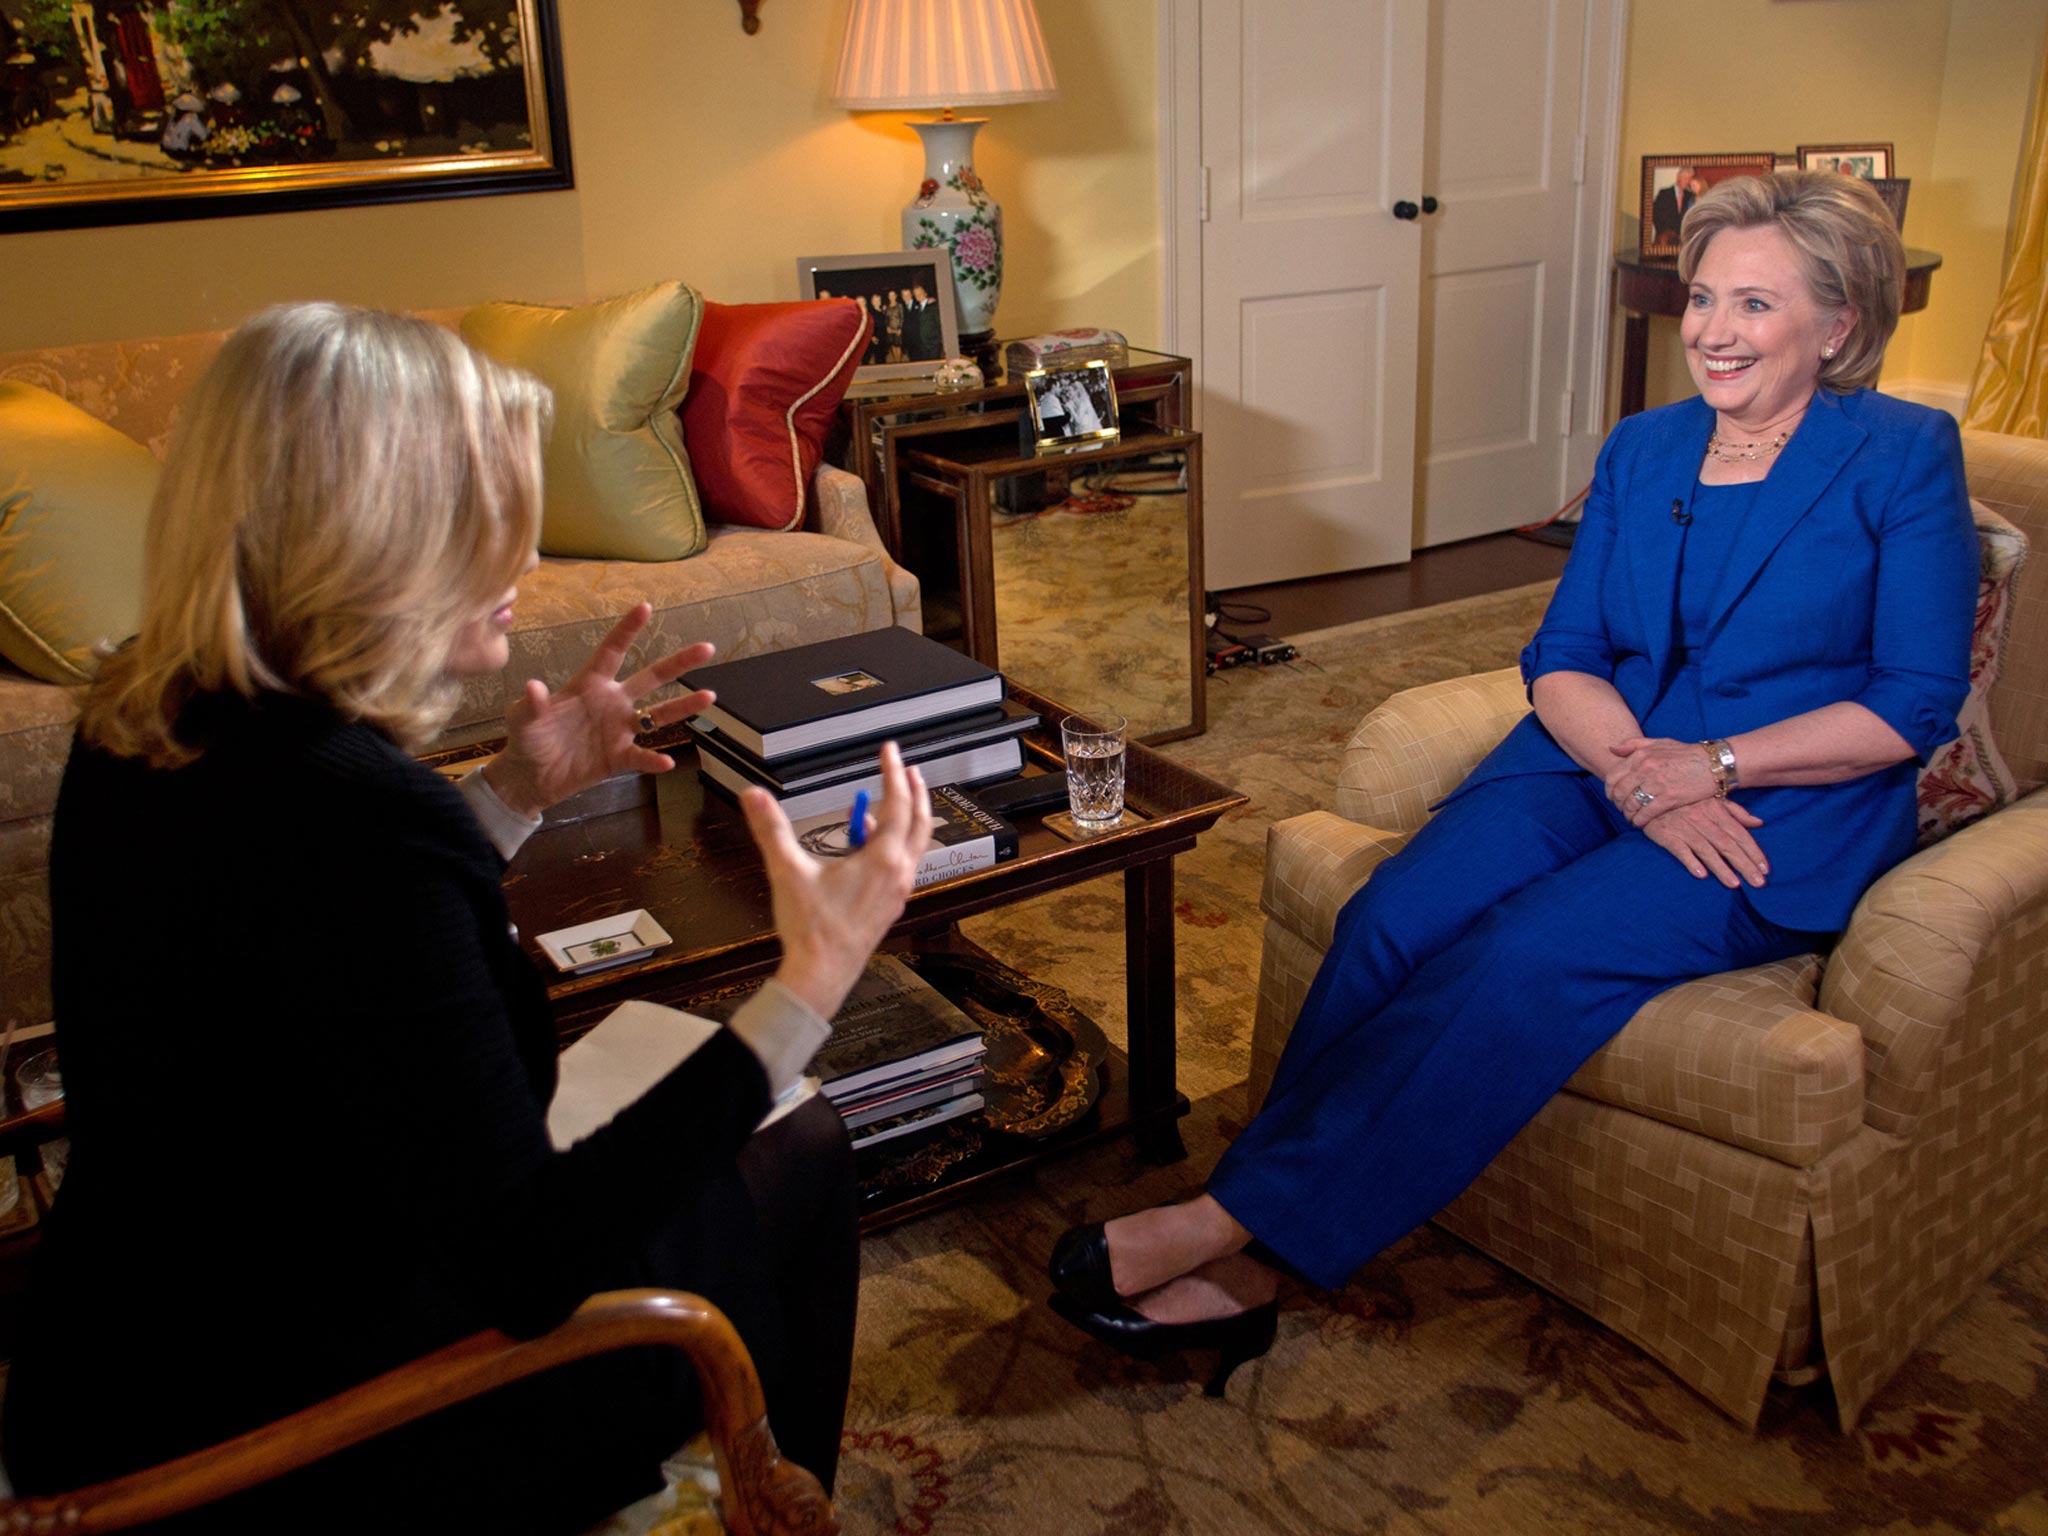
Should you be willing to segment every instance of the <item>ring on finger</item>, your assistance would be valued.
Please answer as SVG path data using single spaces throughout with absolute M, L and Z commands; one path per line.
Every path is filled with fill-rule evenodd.
M 1633 791 L 1633 798 L 1638 805 L 1646 808 L 1652 804 L 1657 797 L 1640 786 Z
M 651 712 L 643 710 L 638 717 L 638 727 L 641 733 L 650 733 L 656 729 L 656 722 Z

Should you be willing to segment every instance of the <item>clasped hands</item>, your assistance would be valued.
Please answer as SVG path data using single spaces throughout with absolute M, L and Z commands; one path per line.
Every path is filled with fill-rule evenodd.
M 1700 879 L 1711 875 L 1732 890 L 1744 883 L 1761 888 L 1768 873 L 1768 863 L 1752 832 L 1763 820 L 1732 800 L 1718 797 L 1719 782 L 1700 744 L 1661 738 L 1631 737 L 1608 748 L 1619 760 L 1604 779 L 1608 797 L 1630 822 Z
M 894 743 L 883 746 L 881 803 L 864 848 L 852 858 L 824 863 L 802 852 L 775 798 L 756 787 L 741 795 L 741 807 L 768 869 L 774 923 L 785 950 L 777 978 L 823 1018 L 831 1019 L 911 892 L 916 868 L 932 836 L 931 800 L 919 773 L 905 765 Z M 712 658 L 714 646 L 701 642 L 670 653 L 621 680 L 617 675 L 631 646 L 652 619 L 651 607 L 643 602 L 624 616 L 561 690 L 534 679 L 508 708 L 506 749 L 483 770 L 490 787 L 509 808 L 528 817 L 619 772 L 667 772 L 674 758 L 639 743 L 636 735 L 681 721 L 714 701 L 710 690 L 695 690 L 651 705 L 641 702 Z

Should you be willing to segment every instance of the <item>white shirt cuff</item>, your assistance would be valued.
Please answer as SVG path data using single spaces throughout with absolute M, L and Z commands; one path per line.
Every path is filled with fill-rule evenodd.
M 763 1065 L 771 1096 L 778 1096 L 797 1082 L 809 1062 L 830 1037 L 832 1027 L 793 992 L 772 977 L 735 1012 L 727 1027 L 753 1051 Z
M 526 840 L 543 822 L 538 816 L 529 819 L 520 815 L 507 806 L 491 787 L 479 767 L 457 781 L 457 785 L 488 838 L 508 864 Z

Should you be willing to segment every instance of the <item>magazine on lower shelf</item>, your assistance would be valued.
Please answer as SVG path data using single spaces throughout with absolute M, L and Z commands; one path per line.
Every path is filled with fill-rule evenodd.
M 877 1122 L 852 1132 L 851 1145 L 857 1150 L 912 1133 L 930 1129 L 952 1120 L 977 1112 L 985 1107 L 984 1095 L 977 1091 Z
M 890 1086 L 888 1090 L 865 1096 L 857 1101 L 833 1101 L 850 1130 L 970 1093 L 980 1092 L 983 1085 L 983 1072 L 978 1058 L 972 1065 L 948 1074 Z
M 819 1079 L 827 1096 L 837 1104 L 929 1075 L 954 1073 L 971 1064 L 977 1065 L 986 1050 L 980 1026 L 893 954 L 873 955 L 834 1019 L 833 1034 L 808 1068 Z

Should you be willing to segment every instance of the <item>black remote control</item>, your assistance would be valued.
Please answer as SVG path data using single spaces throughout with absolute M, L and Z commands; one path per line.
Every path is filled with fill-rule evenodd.
M 1064 769 L 1030 777 L 1023 777 L 966 790 L 968 797 L 994 813 L 1009 818 L 1055 808 L 1065 808 L 1068 798 L 1067 776 Z

